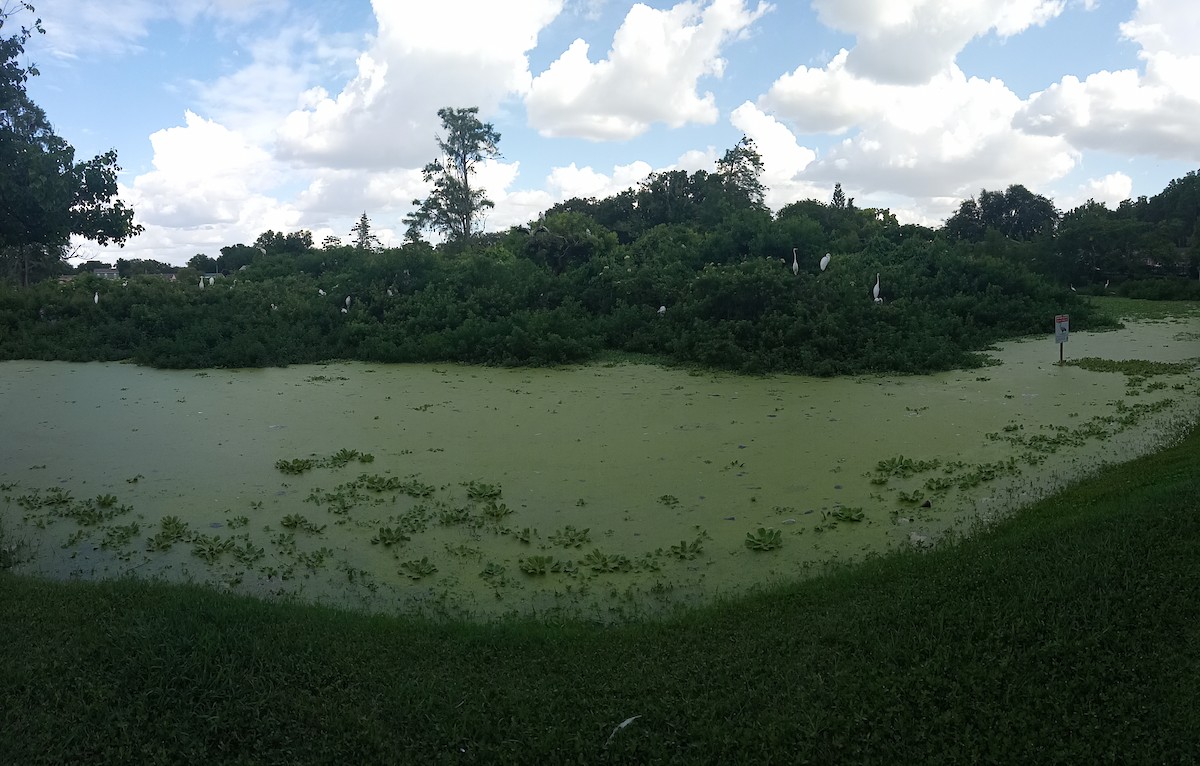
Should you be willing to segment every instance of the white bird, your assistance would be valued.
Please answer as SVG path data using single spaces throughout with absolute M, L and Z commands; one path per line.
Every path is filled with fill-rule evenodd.
M 348 309 L 346 308 L 342 308 L 341 311 L 341 313 L 346 314 L 348 314 Z
M 201 277 L 198 285 L 199 289 L 203 290 L 205 286 L 205 285 L 203 277 Z
M 1106 290 L 1109 286 L 1109 284 L 1110 280 L 1106 279 L 1106 281 L 1104 285 L 1104 287 Z
M 277 306 L 277 305 L 272 303 L 271 305 L 271 309 L 272 311 L 276 311 L 278 307 Z
M 345 306 L 348 310 L 351 304 L 351 296 L 347 296 L 345 300 Z
M 880 295 L 881 288 L 880 281 L 879 273 L 877 273 L 877 281 L 873 288 L 873 296 L 876 302 L 882 302 Z
M 94 294 L 94 303 L 98 305 L 99 295 L 99 294 L 97 290 Z
M 392 289 L 388 287 L 387 292 L 388 297 L 393 297 L 394 294 Z
M 661 316 L 665 315 L 666 311 L 666 309 L 665 305 L 661 305 L 658 310 L 657 312 L 659 316 Z
M 826 253 L 822 258 L 820 262 L 820 269 L 822 272 L 825 271 L 830 262 L 831 258 L 831 253 Z
M 215 277 L 210 276 L 208 279 L 208 283 L 211 287 L 215 282 Z
M 323 297 L 327 294 L 326 293 L 323 289 L 319 288 L 318 289 L 318 294 Z
M 1069 285 L 1070 289 L 1072 292 L 1077 292 L 1076 287 L 1075 289 L 1073 285 Z
M 793 261 L 792 270 L 794 275 L 798 275 L 799 269 L 797 252 L 797 248 L 793 248 Z

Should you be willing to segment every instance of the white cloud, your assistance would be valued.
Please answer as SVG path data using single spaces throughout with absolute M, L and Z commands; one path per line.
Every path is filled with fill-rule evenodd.
M 1064 212 L 1091 200 L 1101 203 L 1112 209 L 1116 209 L 1122 201 L 1132 198 L 1133 184 L 1131 177 L 1121 172 L 1114 172 L 1099 178 L 1092 178 L 1072 192 L 1055 199 L 1056 205 Z
M 802 178 L 802 174 L 816 158 L 816 153 L 812 149 L 800 145 L 792 132 L 775 118 L 763 112 L 750 102 L 745 102 L 731 113 L 730 122 L 752 140 L 764 163 L 762 180 L 767 189 L 765 200 L 769 207 L 776 209 L 799 199 L 824 197 L 823 190 Z
M 335 97 L 321 91 L 310 91 L 305 105 L 289 114 L 277 133 L 280 155 L 308 164 L 381 168 L 421 166 L 436 152 L 434 137 L 440 126 L 436 113 L 439 108 L 479 106 L 483 120 L 510 95 L 526 93 L 531 81 L 526 53 L 536 45 L 537 34 L 561 12 L 562 0 L 528 0 L 519 4 L 496 3 L 491 0 L 442 0 L 426 3 L 373 0 L 379 30 L 368 50 L 358 56 L 357 73 Z
M 1121 26 L 1122 34 L 1142 47 L 1138 55 L 1144 63 L 1144 73 L 1132 69 L 1096 72 L 1083 79 L 1068 75 L 1044 91 L 1034 94 L 1017 118 L 1017 125 L 1032 133 L 1063 136 L 1081 148 L 1108 150 L 1122 154 L 1140 154 L 1195 162 L 1200 159 L 1200 54 L 1195 53 L 1195 41 L 1200 35 L 1200 6 L 1191 0 L 1142 0 L 1132 19 Z
M 713 124 L 719 116 L 713 93 L 697 93 L 700 78 L 722 76 L 725 65 L 721 50 L 772 8 L 762 1 L 751 10 L 743 0 L 714 0 L 705 6 L 697 2 L 682 2 L 667 10 L 656 10 L 640 3 L 634 5 L 615 34 L 607 58 L 593 63 L 589 57 L 589 43 L 577 38 L 559 58 L 534 79 L 525 103 L 530 124 L 544 136 L 570 136 L 598 140 L 625 140 L 645 133 L 655 122 L 677 127 L 690 123 Z
M 813 4 L 821 21 L 828 26 L 855 35 L 857 42 L 844 65 L 856 76 L 879 82 L 902 84 L 920 84 L 947 68 L 966 44 L 976 37 L 992 32 L 1002 37 L 1015 35 L 1035 25 L 1042 25 L 1062 12 L 1065 4 L 1062 0 L 922 0 L 814 0 Z
M 848 55 L 843 51 L 824 69 L 801 68 L 780 78 L 760 101 L 765 110 L 779 115 L 805 133 L 854 131 L 808 168 L 807 178 L 854 185 L 869 193 L 884 191 L 915 197 L 969 195 L 981 187 L 993 188 L 1015 183 L 1036 185 L 1063 176 L 1077 164 L 1078 154 L 1060 137 L 1027 135 L 1011 127 L 1013 118 L 1023 106 L 1021 100 L 999 81 L 968 78 L 953 64 L 920 85 L 879 84 L 848 71 Z

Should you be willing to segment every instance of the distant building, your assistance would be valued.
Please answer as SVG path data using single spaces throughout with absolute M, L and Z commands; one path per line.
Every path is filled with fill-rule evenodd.
M 96 268 L 91 272 L 96 276 L 103 279 L 111 279 L 115 280 L 120 278 L 119 271 L 115 268 Z

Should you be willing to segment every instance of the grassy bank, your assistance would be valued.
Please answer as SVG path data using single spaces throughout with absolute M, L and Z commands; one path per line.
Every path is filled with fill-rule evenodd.
M 1084 482 L 973 539 L 951 547 L 879 557 L 808 582 L 697 612 L 670 623 L 602 628 L 584 625 L 437 625 L 225 597 L 202 589 L 132 582 L 62 585 L 0 574 L 0 763 L 303 762 L 351 763 L 654 762 L 1188 763 L 1196 760 L 1195 734 L 1200 728 L 1200 477 L 1200 429 L 1179 445 Z

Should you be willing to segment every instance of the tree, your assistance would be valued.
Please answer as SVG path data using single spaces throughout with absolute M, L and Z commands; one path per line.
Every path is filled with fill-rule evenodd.
M 471 187 L 472 176 L 478 164 L 486 159 L 501 157 L 497 146 L 501 136 L 490 123 L 481 123 L 477 117 L 478 107 L 456 109 L 447 107 L 438 111 L 446 135 L 436 137 L 443 156 L 425 166 L 422 171 L 423 180 L 433 183 L 433 190 L 427 198 L 413 202 L 417 209 L 404 219 L 408 227 L 407 239 L 417 242 L 421 230 L 431 230 L 445 235 L 448 241 L 458 243 L 468 241 L 477 230 L 479 215 L 486 209 L 494 207 L 494 203 L 486 197 L 483 189 Z
M 846 208 L 847 206 L 845 194 L 839 181 L 835 185 L 832 197 L 832 206 L 839 209 Z
M 18 63 L 26 43 L 34 32 L 43 32 L 39 19 L 32 27 L 21 27 L 19 34 L 0 39 L 0 255 L 11 274 L 27 285 L 36 278 L 56 272 L 72 235 L 84 237 L 105 246 L 111 242 L 120 245 L 143 229 L 133 222 L 133 211 L 116 198 L 117 155 L 114 149 L 84 162 L 75 162 L 73 146 L 55 134 L 45 112 L 28 98 L 24 83 L 39 72 L 33 67 L 23 67 Z M 15 8 L 0 5 L 0 30 L 15 12 L 34 10 L 28 3 L 19 2 Z
M 269 255 L 276 255 L 284 253 L 300 253 L 313 248 L 313 242 L 312 233 L 307 230 L 302 230 L 288 234 L 268 230 L 260 235 L 254 242 L 254 247 L 264 254 Z
M 743 135 L 737 144 L 726 152 L 716 164 L 716 171 L 723 181 L 727 190 L 756 207 L 762 207 L 764 203 L 765 188 L 760 179 L 765 166 L 752 138 Z
M 218 264 L 216 259 L 203 254 L 197 254 L 188 260 L 186 265 L 190 268 L 202 273 L 216 273 Z
M 352 245 L 356 250 L 365 251 L 375 251 L 381 249 L 381 244 L 379 239 L 372 231 L 369 219 L 364 211 L 358 222 L 352 227 L 351 232 L 353 240 Z
M 982 241 L 987 230 L 994 229 L 1011 239 L 1028 241 L 1041 234 L 1053 235 L 1059 222 L 1059 212 L 1048 198 L 1034 194 L 1022 185 L 1010 185 L 1006 191 L 981 190 L 977 202 L 973 197 L 963 201 L 958 210 L 946 223 L 945 228 L 948 234 L 956 238 L 976 242 Z

